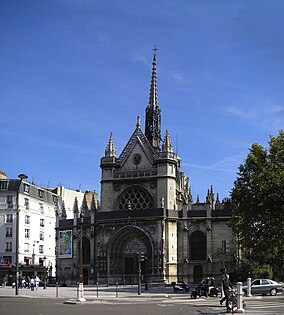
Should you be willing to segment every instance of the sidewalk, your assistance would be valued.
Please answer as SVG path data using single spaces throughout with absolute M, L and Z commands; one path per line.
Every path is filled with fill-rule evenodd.
M 84 286 L 84 296 L 86 300 L 107 299 L 109 300 L 118 298 L 172 298 L 170 297 L 179 298 L 186 298 L 190 299 L 190 295 L 187 293 L 184 294 L 180 293 L 174 293 L 172 287 L 151 287 L 148 291 L 142 290 L 141 295 L 138 295 L 138 290 L 137 286 L 120 286 L 100 286 L 99 287 L 93 286 Z M 19 296 L 23 297 L 42 298 L 49 298 L 72 299 L 77 299 L 78 289 L 79 288 L 71 286 L 73 287 L 48 287 L 44 290 L 43 287 L 39 287 L 37 291 L 32 291 L 29 289 L 19 289 Z M 15 291 L 16 290 L 9 286 L 7 287 L 0 287 L 0 296 L 15 296 Z

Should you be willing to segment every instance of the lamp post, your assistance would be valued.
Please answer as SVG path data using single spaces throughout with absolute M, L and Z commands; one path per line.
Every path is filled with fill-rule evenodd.
M 141 251 L 140 248 L 138 254 L 137 252 L 138 264 L 138 295 L 141 295 Z
M 46 261 L 47 257 L 45 256 L 43 257 L 44 263 L 44 289 L 46 289 Z
M 36 257 L 35 252 L 35 247 L 36 243 L 39 243 L 39 241 L 35 241 L 33 242 L 33 246 L 32 261 L 32 265 L 35 265 L 35 255 Z
M 17 193 L 17 200 L 16 219 L 16 246 L 15 250 L 16 254 L 16 270 L 15 289 L 15 295 L 19 295 L 19 290 L 18 292 L 19 286 L 19 213 L 20 211 L 19 202 L 20 188 L 22 181 L 28 178 L 28 176 L 24 174 L 19 174 L 18 176 L 20 179 L 19 185 Z
M 79 301 L 83 302 L 87 300 L 84 297 L 83 279 L 83 242 L 82 244 L 83 238 L 83 224 L 84 216 L 83 211 L 81 211 L 80 216 L 80 231 L 81 229 L 80 238 L 80 261 L 79 278 L 79 292 L 78 301 Z
M 32 260 L 32 265 L 35 265 L 35 254 L 34 250 L 35 246 L 35 242 L 33 243 L 33 247 Z

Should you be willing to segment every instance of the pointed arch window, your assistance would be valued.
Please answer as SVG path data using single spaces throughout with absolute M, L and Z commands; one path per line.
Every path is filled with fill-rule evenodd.
M 88 238 L 84 236 L 83 235 L 82 242 L 83 262 L 84 266 L 86 264 L 90 264 L 90 242 Z
M 190 260 L 205 260 L 207 256 L 206 254 L 207 252 L 207 243 L 206 236 L 200 231 L 195 231 L 195 232 L 191 234 L 189 242 L 190 250 Z
M 141 187 L 135 186 L 129 188 L 122 193 L 118 200 L 118 209 L 121 210 L 134 210 L 147 209 L 151 209 L 154 207 L 154 203 L 153 198 L 149 192 L 145 189 Z

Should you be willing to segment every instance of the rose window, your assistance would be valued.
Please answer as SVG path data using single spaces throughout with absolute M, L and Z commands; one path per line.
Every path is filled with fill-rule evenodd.
M 118 205 L 119 210 L 134 210 L 145 209 L 149 209 L 153 208 L 153 199 L 149 192 L 143 188 L 139 187 L 132 187 L 128 189 L 127 189 L 121 196 L 119 200 Z

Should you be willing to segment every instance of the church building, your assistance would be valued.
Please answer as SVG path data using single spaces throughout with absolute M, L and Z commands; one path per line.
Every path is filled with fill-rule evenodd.
M 133 132 L 121 153 L 117 155 L 114 136 L 111 133 L 104 155 L 101 159 L 101 192 L 99 205 L 81 207 L 82 216 L 78 207 L 74 207 L 74 219 L 67 219 L 58 214 L 57 227 L 57 272 L 59 281 L 74 283 L 79 280 L 79 251 L 81 239 L 83 244 L 83 266 L 84 282 L 91 284 L 97 282 L 111 284 L 119 283 L 136 284 L 140 273 L 144 281 L 164 283 L 179 282 L 198 282 L 208 276 L 219 276 L 221 267 L 233 270 L 235 263 L 235 243 L 231 228 L 227 224 L 231 214 L 220 200 L 218 194 L 215 196 L 212 186 L 208 189 L 205 202 L 193 202 L 189 177 L 183 172 L 181 159 L 174 151 L 168 129 L 163 136 L 161 127 L 162 117 L 158 100 L 156 51 L 154 49 L 149 102 L 146 108 L 145 127 L 143 132 L 139 115 Z M 66 256 L 60 245 L 66 236 L 68 231 L 69 249 Z

